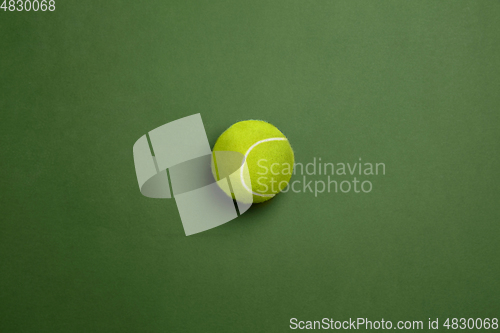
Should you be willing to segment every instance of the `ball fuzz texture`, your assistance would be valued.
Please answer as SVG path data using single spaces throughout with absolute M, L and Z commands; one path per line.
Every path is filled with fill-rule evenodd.
M 294 153 L 288 140 L 283 133 L 270 123 L 259 120 L 248 120 L 236 123 L 223 132 L 216 142 L 213 150 L 214 154 L 227 151 L 233 152 L 237 152 L 244 156 L 248 169 L 249 178 L 240 177 L 237 184 L 232 180 L 232 189 L 236 188 L 245 190 L 253 195 L 253 203 L 258 203 L 266 201 L 272 198 L 282 190 L 285 189 L 293 173 L 294 159 Z M 218 179 L 216 172 L 212 169 L 215 178 Z

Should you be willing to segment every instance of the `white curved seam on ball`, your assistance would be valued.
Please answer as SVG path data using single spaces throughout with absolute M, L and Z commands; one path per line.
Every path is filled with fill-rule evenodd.
M 262 143 L 274 141 L 281 141 L 288 140 L 285 138 L 268 138 L 270 139 L 265 139 L 257 142 L 250 147 L 245 154 L 243 163 L 245 163 L 250 152 L 258 145 Z M 244 169 L 242 165 L 240 175 L 241 181 L 245 189 L 254 195 L 260 196 L 263 197 L 272 197 L 276 195 L 274 194 L 262 194 L 254 192 L 249 188 L 247 186 L 244 180 L 243 173 Z

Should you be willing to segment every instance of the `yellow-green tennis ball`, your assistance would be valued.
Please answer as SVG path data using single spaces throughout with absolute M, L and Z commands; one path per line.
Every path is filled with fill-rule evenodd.
M 253 203 L 258 203 L 266 201 L 273 197 L 286 187 L 293 173 L 294 159 L 294 154 L 289 142 L 285 135 L 274 126 L 264 121 L 256 120 L 249 120 L 236 123 L 230 127 L 218 138 L 213 150 L 215 155 L 219 151 L 228 151 L 237 152 L 243 155 L 247 164 L 251 184 L 246 184 L 242 178 L 243 184 L 232 184 L 232 188 L 244 188 L 253 194 Z M 214 177 L 217 177 L 213 169 Z

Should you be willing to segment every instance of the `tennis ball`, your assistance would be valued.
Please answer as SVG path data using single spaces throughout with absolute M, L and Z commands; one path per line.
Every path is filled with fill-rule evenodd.
M 248 120 L 236 123 L 223 132 L 216 142 L 213 151 L 215 157 L 218 152 L 235 152 L 240 153 L 248 168 L 248 178 L 243 176 L 243 171 L 241 177 L 232 178 L 231 183 L 233 191 L 233 199 L 235 191 L 247 191 L 247 198 L 250 192 L 253 196 L 253 203 L 258 203 L 266 201 L 272 198 L 287 186 L 293 172 L 294 160 L 294 154 L 289 142 L 283 133 L 270 123 L 259 120 Z M 212 171 L 215 179 L 219 180 L 213 166 Z

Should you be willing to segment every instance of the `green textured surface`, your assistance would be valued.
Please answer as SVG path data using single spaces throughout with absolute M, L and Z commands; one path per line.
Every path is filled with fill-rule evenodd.
M 428 317 L 500 317 L 500 203 L 498 166 L 500 161 L 500 1 L 368 1 L 344 0 L 210 1 L 96 1 L 57 0 L 56 12 L 36 13 L 0 12 L 0 210 L 0 332 L 288 332 L 290 317 L 309 320 L 357 318 L 427 321 Z M 276 125 L 291 141 L 297 162 L 309 162 L 315 157 L 331 162 L 384 162 L 387 167 L 386 175 L 373 177 L 372 193 L 283 194 L 225 225 L 199 235 L 185 237 L 174 200 L 152 200 L 139 194 L 132 157 L 132 146 L 139 137 L 155 127 L 194 113 L 201 113 L 211 145 L 228 126 L 241 119 L 264 119 Z

